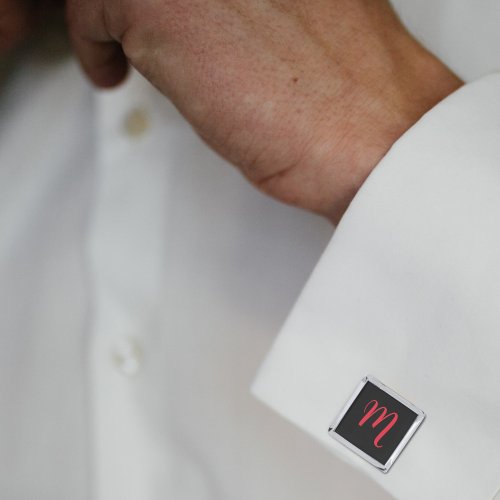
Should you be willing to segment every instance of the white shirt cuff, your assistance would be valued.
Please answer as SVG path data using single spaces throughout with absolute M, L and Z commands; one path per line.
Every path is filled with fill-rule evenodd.
M 362 187 L 343 218 L 254 382 L 253 391 L 256 396 L 323 443 L 337 456 L 363 471 L 399 500 L 436 499 L 490 500 L 500 487 L 500 74 L 495 74 L 466 85 L 433 108 L 394 145 Z M 386 476 L 328 436 L 327 429 L 360 381 L 367 373 L 374 376 L 426 412 L 427 419 Z

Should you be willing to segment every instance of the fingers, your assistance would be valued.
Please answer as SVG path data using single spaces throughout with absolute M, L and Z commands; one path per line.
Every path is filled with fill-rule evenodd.
M 33 11 L 30 2 L 17 0 L 0 0 L 0 55 L 3 55 L 25 38 L 31 29 L 33 22 Z
M 128 63 L 119 43 L 111 41 L 107 42 L 100 42 L 89 40 L 76 36 L 72 36 L 72 43 L 76 54 L 85 73 L 96 86 L 104 88 L 115 86 L 122 82 L 126 75 L 128 70 Z
M 74 50 L 83 70 L 92 82 L 99 87 L 113 87 L 122 82 L 128 72 L 128 62 L 119 43 L 113 39 L 107 30 L 104 20 L 105 16 L 102 10 L 102 2 L 96 2 L 89 0 L 70 0 L 67 4 L 67 16 L 69 33 Z

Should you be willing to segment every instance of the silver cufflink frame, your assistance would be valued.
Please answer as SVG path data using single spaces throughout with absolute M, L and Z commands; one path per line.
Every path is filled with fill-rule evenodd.
M 387 473 L 426 417 L 426 414 L 421 410 L 371 375 L 367 375 L 361 381 L 356 388 L 354 392 L 344 406 L 337 417 L 333 421 L 328 430 L 330 436 L 382 472 Z M 338 426 L 362 390 L 369 381 L 372 384 L 389 395 L 400 403 L 408 408 L 418 416 L 409 428 L 393 452 L 385 463 L 381 463 L 351 443 L 336 432 Z

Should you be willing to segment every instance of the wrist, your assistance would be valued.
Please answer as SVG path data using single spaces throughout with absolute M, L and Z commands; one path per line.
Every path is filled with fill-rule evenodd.
M 395 142 L 428 111 L 448 95 L 460 87 L 464 83 L 435 57 L 413 41 L 413 47 L 405 47 L 404 56 L 406 64 L 396 61 L 382 92 L 380 85 L 361 85 L 352 97 L 352 113 L 346 123 L 341 145 L 337 144 L 334 159 L 335 180 L 330 195 L 330 200 L 325 199 L 319 211 L 333 222 L 337 224 L 358 190 L 372 171 Z

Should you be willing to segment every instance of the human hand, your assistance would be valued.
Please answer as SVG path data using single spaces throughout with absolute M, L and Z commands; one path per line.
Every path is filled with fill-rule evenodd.
M 4 55 L 25 39 L 42 18 L 46 18 L 53 14 L 58 12 L 62 6 L 62 0 L 0 0 L 0 56 Z
M 67 17 L 73 45 L 86 73 L 98 86 L 112 86 L 124 79 L 128 61 L 168 97 L 209 145 L 238 167 L 255 186 L 278 199 L 323 214 L 336 223 L 369 173 L 398 137 L 436 103 L 461 85 L 461 81 L 407 33 L 385 0 L 193 0 L 68 0 Z
M 5 54 L 25 37 L 29 32 L 32 24 L 33 14 L 32 3 L 27 0 L 0 0 L 0 55 Z

